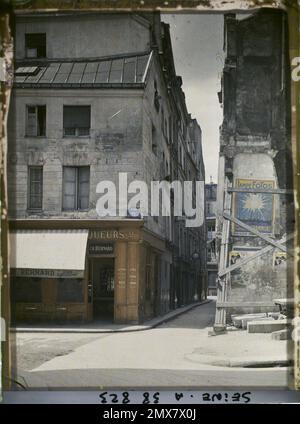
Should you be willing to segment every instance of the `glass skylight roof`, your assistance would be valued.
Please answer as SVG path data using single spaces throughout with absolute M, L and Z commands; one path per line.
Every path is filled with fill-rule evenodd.
M 49 85 L 55 84 L 64 85 L 78 85 L 82 86 L 86 85 L 109 84 L 131 84 L 143 82 L 150 53 L 134 56 L 91 61 L 92 62 L 63 62 L 51 63 L 38 67 L 20 67 L 16 70 L 15 83 L 24 85 L 28 84 Z

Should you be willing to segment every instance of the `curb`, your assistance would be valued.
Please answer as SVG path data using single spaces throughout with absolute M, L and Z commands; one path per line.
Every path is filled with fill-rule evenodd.
M 169 316 L 162 317 L 162 319 L 157 323 L 151 324 L 151 326 L 149 326 L 149 330 L 150 328 L 154 328 L 175 318 L 199 306 L 212 302 L 212 300 L 211 299 L 207 299 L 205 300 L 196 304 L 189 305 L 185 310 L 178 310 L 178 313 L 168 317 Z
M 265 368 L 284 367 L 288 367 L 292 365 L 292 363 L 291 359 L 286 358 L 284 359 L 274 359 L 258 360 L 260 359 L 252 360 L 230 360 L 229 363 L 229 367 L 236 368 L 240 367 L 245 368 Z
M 191 362 L 199 364 L 219 367 L 234 368 L 267 368 L 284 367 L 288 367 L 292 366 L 292 360 L 288 358 L 276 358 L 260 359 L 262 358 L 243 359 L 239 358 L 225 359 L 216 356 L 215 359 L 206 355 L 202 355 L 192 354 L 187 359 Z M 199 358 L 194 358 L 197 356 Z
M 79 328 L 40 328 L 36 327 L 32 328 L 28 327 L 11 327 L 10 330 L 11 333 L 65 333 L 73 334 L 72 333 L 82 334 L 123 333 L 131 332 L 144 331 L 155 328 L 160 325 L 178 317 L 179 316 L 199 306 L 212 302 L 211 298 L 206 300 L 180 308 L 168 314 L 164 316 L 152 319 L 148 325 L 134 325 L 123 328 L 115 329 Z

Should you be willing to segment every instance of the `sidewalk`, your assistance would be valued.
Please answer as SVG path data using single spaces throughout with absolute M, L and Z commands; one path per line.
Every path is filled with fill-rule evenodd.
M 186 356 L 187 360 L 195 364 L 208 365 L 217 367 L 240 368 L 263 368 L 286 367 L 291 367 L 293 360 L 292 342 L 284 340 L 274 340 L 269 333 L 262 334 L 260 333 L 249 333 L 245 330 L 240 329 L 235 331 L 229 331 L 225 334 L 219 335 L 215 337 L 206 337 L 205 331 L 198 337 L 204 342 Z
M 29 324 L 21 327 L 17 326 L 10 329 L 11 333 L 93 333 L 118 333 L 140 331 L 148 330 L 154 328 L 179 316 L 184 313 L 201 305 L 211 302 L 211 298 L 206 300 L 181 307 L 162 316 L 157 317 L 145 322 L 145 323 L 138 325 L 127 325 L 115 324 L 105 321 L 98 321 L 90 323 L 78 324 L 72 324 L 67 326 L 63 324 L 39 324 L 38 326 L 35 324 Z

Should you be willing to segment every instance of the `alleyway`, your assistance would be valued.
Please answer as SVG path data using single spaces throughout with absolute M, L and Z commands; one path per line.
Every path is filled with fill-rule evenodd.
M 281 368 L 253 369 L 227 366 L 232 358 L 243 359 L 258 357 L 286 357 L 286 342 L 271 340 L 270 334 L 249 334 L 239 331 L 216 337 L 208 337 L 208 331 L 213 323 L 215 308 L 215 301 L 195 308 L 173 320 L 151 330 L 127 333 L 97 334 L 41 334 L 23 333 L 17 334 L 18 379 L 30 387 L 134 387 L 138 386 L 151 387 L 183 387 L 234 386 L 287 387 L 287 369 Z

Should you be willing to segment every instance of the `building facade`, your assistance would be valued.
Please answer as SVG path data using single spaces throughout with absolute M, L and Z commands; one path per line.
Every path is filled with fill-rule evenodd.
M 218 271 L 217 254 L 216 231 L 216 219 L 217 197 L 217 184 L 214 184 L 211 180 L 210 184 L 205 184 L 205 194 L 206 216 L 207 242 L 207 262 L 208 284 L 208 294 L 214 296 L 217 294 L 217 275 Z
M 15 54 L 16 58 L 15 78 L 9 124 L 9 150 L 8 154 L 9 208 L 11 239 L 11 278 L 13 317 L 17 320 L 35 319 L 44 320 L 89 320 L 106 318 L 117 323 L 138 323 L 205 296 L 205 249 L 204 219 L 198 228 L 187 228 L 174 216 L 149 216 L 142 209 L 130 207 L 130 201 L 139 190 L 128 192 L 124 210 L 124 196 L 129 185 L 142 181 L 151 187 L 151 181 L 169 181 L 180 173 L 180 180 L 204 181 L 205 177 L 201 145 L 201 129 L 187 112 L 180 77 L 176 76 L 168 25 L 161 22 L 159 13 L 143 14 L 120 14 L 36 13 L 16 16 Z M 101 216 L 98 203 L 101 196 L 107 195 L 107 209 L 112 205 L 114 193 L 117 201 L 114 216 Z M 117 192 L 106 190 L 99 183 L 105 181 L 115 185 Z M 201 200 L 204 212 L 204 186 Z
M 268 249 L 273 240 L 281 243 L 293 233 L 293 198 L 285 194 L 283 190 L 292 189 L 292 163 L 290 127 L 290 78 L 287 21 L 285 12 L 278 10 L 261 10 L 245 17 L 226 13 L 224 20 L 224 38 L 225 61 L 222 82 L 222 90 L 219 94 L 224 113 L 224 117 L 220 133 L 220 147 L 217 215 L 223 217 L 226 182 L 233 190 L 230 211 L 226 211 L 232 217 L 247 225 L 243 227 L 231 221 L 230 230 L 228 262 L 222 266 L 234 265 L 257 252 L 257 257 L 231 273 L 228 277 L 227 309 L 247 312 L 272 310 L 274 306 L 273 299 L 291 297 L 292 280 L 290 279 L 292 266 L 288 264 L 286 251 L 283 245 Z M 222 225 L 225 220 L 221 218 L 216 222 L 220 242 Z M 282 190 L 281 194 L 272 193 L 272 190 Z

